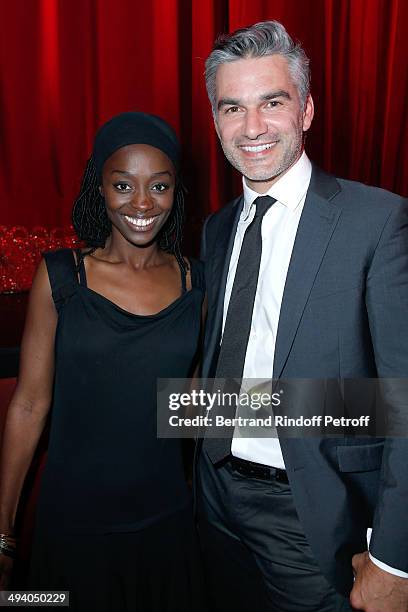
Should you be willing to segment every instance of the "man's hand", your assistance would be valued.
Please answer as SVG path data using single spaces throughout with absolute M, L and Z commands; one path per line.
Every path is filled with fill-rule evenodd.
M 353 555 L 352 563 L 355 576 L 355 582 L 350 597 L 350 601 L 353 609 L 360 610 L 367 612 L 408 612 L 408 579 L 396 576 L 377 567 L 369 558 L 368 552 Z

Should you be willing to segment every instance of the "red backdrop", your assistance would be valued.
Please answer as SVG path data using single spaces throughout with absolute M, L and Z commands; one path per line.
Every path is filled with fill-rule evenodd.
M 161 0 L 0 0 L 1 89 L 0 94 L 0 223 L 51 226 L 69 223 L 72 201 L 76 193 L 96 128 L 114 114 L 128 110 L 143 110 L 161 115 L 176 127 L 184 146 L 186 182 L 188 187 L 189 247 L 194 247 L 202 220 L 210 210 L 215 210 L 241 189 L 239 181 L 223 158 L 214 132 L 203 80 L 204 63 L 216 34 L 265 19 L 279 19 L 294 37 L 302 41 L 312 63 L 312 88 L 317 112 L 307 145 L 309 155 L 323 167 L 342 176 L 378 185 L 408 195 L 407 151 L 408 147 L 408 2 L 404 0 Z

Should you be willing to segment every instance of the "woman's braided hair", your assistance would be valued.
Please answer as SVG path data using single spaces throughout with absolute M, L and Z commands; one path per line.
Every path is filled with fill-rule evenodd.
M 79 238 L 91 249 L 83 254 L 84 256 L 105 245 L 106 240 L 111 233 L 112 226 L 107 214 L 104 199 L 99 190 L 100 182 L 98 178 L 93 157 L 88 160 L 82 181 L 79 194 L 74 203 L 72 214 L 72 223 Z M 186 265 L 181 252 L 182 234 L 184 219 L 184 197 L 185 189 L 179 177 L 177 177 L 174 198 L 173 207 L 167 220 L 158 237 L 158 245 L 164 251 L 174 254 L 181 268 L 186 272 Z

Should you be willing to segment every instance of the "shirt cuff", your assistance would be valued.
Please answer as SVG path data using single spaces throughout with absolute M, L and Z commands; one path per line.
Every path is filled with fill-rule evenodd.
M 375 558 L 369 552 L 369 557 L 372 562 L 381 569 L 389 573 L 402 578 L 408 578 L 408 573 L 402 571 L 392 567 Z

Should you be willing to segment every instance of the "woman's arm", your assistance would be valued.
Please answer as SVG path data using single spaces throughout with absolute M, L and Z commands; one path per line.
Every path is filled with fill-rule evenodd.
M 9 405 L 4 430 L 0 469 L 0 533 L 8 534 L 13 533 L 16 512 L 21 490 L 35 450 L 45 424 L 51 401 L 54 371 L 54 346 L 57 315 L 53 301 L 45 262 L 41 261 L 32 285 L 21 349 L 19 376 L 17 385 Z M 3 560 L 4 555 L 0 555 Z

